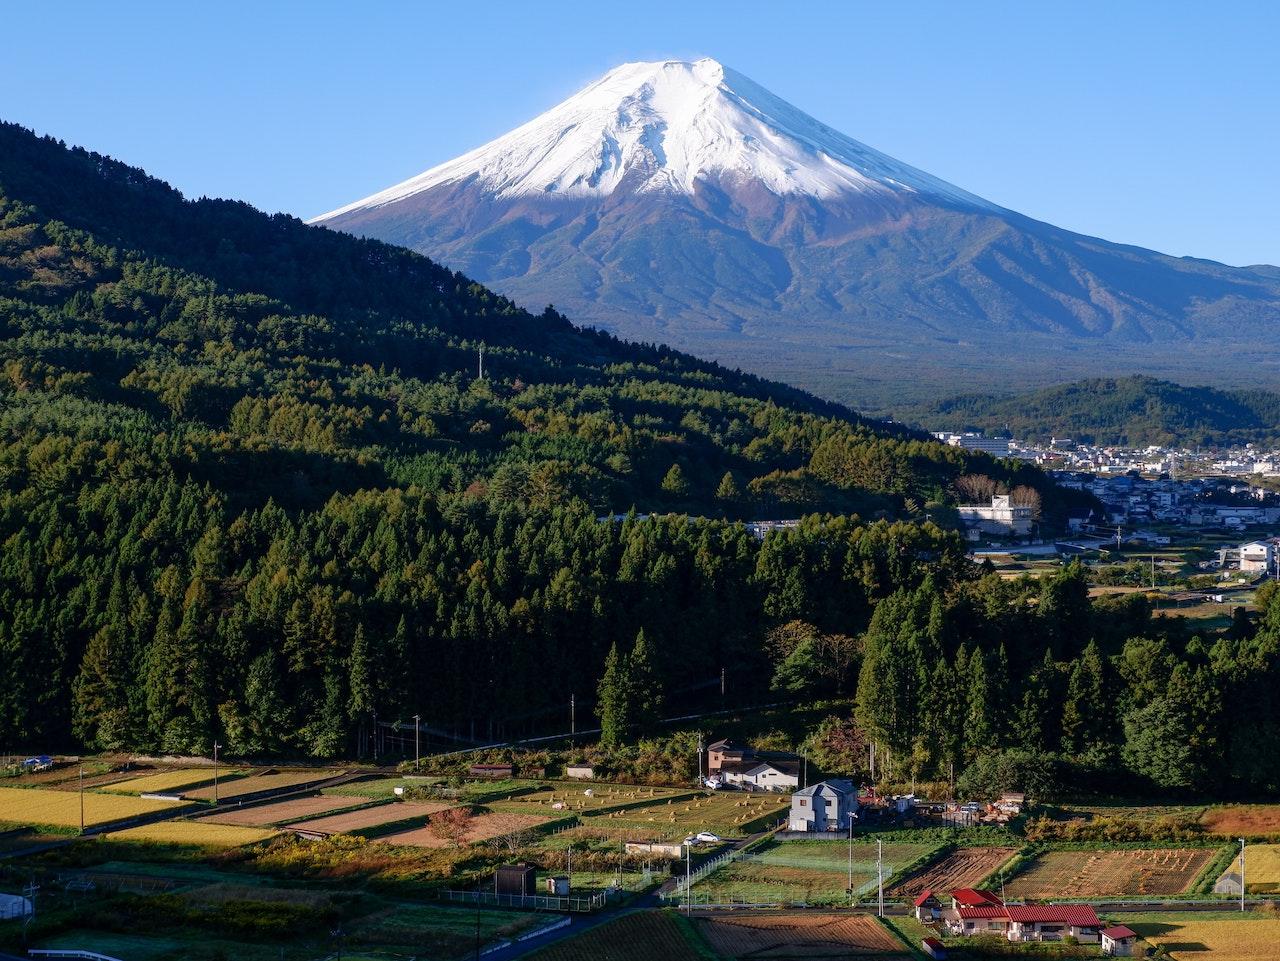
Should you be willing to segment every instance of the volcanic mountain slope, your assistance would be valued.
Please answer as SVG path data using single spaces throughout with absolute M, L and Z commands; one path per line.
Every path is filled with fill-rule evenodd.
M 784 379 L 841 400 L 878 406 L 907 394 L 1061 380 L 1064 373 L 1138 370 L 1183 377 L 1248 369 L 1280 384 L 1280 353 L 1266 340 L 1280 320 L 1280 273 L 1273 268 L 1237 268 L 1110 243 L 1060 229 L 998 206 L 846 137 L 713 60 L 626 64 L 540 117 L 483 147 L 372 196 L 315 219 L 331 227 L 412 247 L 464 271 L 530 307 L 552 302 L 584 320 L 635 338 L 657 340 Z

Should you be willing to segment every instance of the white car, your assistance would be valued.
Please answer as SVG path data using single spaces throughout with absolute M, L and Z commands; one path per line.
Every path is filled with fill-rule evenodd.
M 701 843 L 718 843 L 722 841 L 720 837 L 713 833 L 709 832 L 699 832 L 696 836 L 696 840 Z

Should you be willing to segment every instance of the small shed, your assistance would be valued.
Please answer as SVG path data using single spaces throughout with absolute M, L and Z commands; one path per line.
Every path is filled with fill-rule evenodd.
M 511 763 L 499 764 L 475 764 L 470 766 L 469 771 L 470 776 L 498 779 L 509 778 L 514 775 L 514 767 Z
M 500 865 L 495 872 L 495 893 L 501 895 L 524 896 L 532 896 L 536 894 L 536 870 L 533 866 L 521 863 L 512 865 Z
M 559 897 L 567 897 L 570 893 L 570 881 L 568 876 L 560 875 L 546 877 L 545 881 L 546 893 L 549 895 Z
M 1117 925 L 1101 929 L 1100 935 L 1102 955 L 1112 957 L 1128 957 L 1135 956 L 1137 949 L 1138 934 L 1126 926 Z
M 0 893 L 0 919 L 10 919 L 26 917 L 34 913 L 32 903 L 28 898 L 17 895 Z
M 565 766 L 565 776 L 570 779 L 589 780 L 594 780 L 594 772 L 592 766 L 585 764 L 573 764 Z
M 1241 878 L 1237 870 L 1223 874 L 1214 885 L 1214 893 L 1228 895 L 1239 895 L 1241 892 Z
M 935 937 L 930 936 L 922 939 L 922 949 L 927 956 L 937 959 L 945 959 L 947 955 L 945 946 L 941 940 Z

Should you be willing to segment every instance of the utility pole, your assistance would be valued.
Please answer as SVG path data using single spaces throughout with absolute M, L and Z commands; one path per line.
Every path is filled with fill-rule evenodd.
M 84 806 L 83 777 L 83 765 L 81 761 L 79 768 L 79 792 L 80 826 L 80 834 L 83 835 L 85 827 Z
M 213 802 L 215 806 L 219 803 L 218 786 L 218 751 L 221 745 L 215 739 L 213 746 L 213 755 L 214 793 Z
M 483 380 L 484 378 L 484 345 L 482 342 L 479 347 L 478 379 Z
M 372 711 L 373 723 L 373 755 L 375 763 L 378 761 L 378 725 L 376 711 Z
M 720 674 L 720 691 L 722 702 L 726 694 L 726 668 L 722 666 Z
M 850 908 L 854 902 L 853 873 L 853 833 L 854 813 L 850 811 L 848 817 L 849 822 L 848 833 L 848 891 Z
M 570 711 L 571 733 L 572 738 L 576 733 L 576 695 L 571 693 L 570 698 Z
M 414 714 L 415 726 L 415 772 L 418 771 L 420 764 L 420 714 Z
M 686 843 L 686 879 L 685 892 L 686 896 L 685 900 L 686 912 L 686 916 L 691 915 L 691 846 Z
M 1246 844 L 1245 839 L 1240 838 L 1240 855 L 1239 859 L 1240 873 L 1240 911 L 1245 912 L 1245 850 Z
M 882 855 L 883 841 L 877 839 L 877 871 L 878 893 L 878 916 L 883 918 L 884 914 L 883 866 L 883 859 Z

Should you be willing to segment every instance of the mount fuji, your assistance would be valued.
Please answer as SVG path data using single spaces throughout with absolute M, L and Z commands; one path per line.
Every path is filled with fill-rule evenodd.
M 314 219 L 314 223 L 415 248 L 535 309 L 549 302 L 575 319 L 636 339 L 658 341 L 795 384 L 834 399 L 876 409 L 959 389 L 1026 386 L 1076 376 L 1140 372 L 1187 381 L 1249 371 L 1252 383 L 1280 384 L 1280 270 L 1273 267 L 1236 268 L 1092 239 L 1018 214 L 873 149 L 824 125 L 733 70 L 707 59 L 626 64 L 513 132 L 411 179 Z

